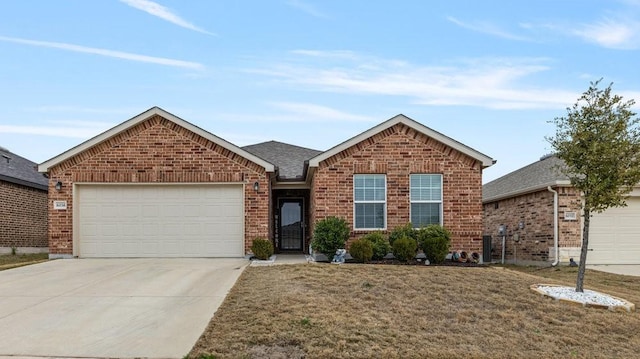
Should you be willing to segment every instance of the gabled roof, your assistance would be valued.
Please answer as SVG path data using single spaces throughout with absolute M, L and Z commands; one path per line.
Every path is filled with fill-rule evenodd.
M 47 191 L 48 187 L 48 179 L 36 170 L 37 164 L 27 159 L 13 153 L 4 148 L 0 147 L 0 180 L 18 184 Z
M 570 186 L 570 179 L 565 175 L 561 174 L 558 169 L 564 167 L 564 161 L 553 155 L 543 157 L 538 161 L 510 173 L 488 183 L 483 186 L 483 202 L 489 202 L 525 194 L 538 191 L 545 189 L 549 186 Z
M 318 167 L 321 162 L 376 134 L 385 130 L 397 124 L 402 124 L 407 126 L 462 153 L 481 162 L 484 169 L 496 163 L 492 158 L 430 128 L 423 125 L 401 114 L 392 118 L 354 137 L 310 159 L 309 162 L 309 167 Z
M 274 165 L 226 141 L 158 107 L 154 107 L 104 132 L 61 154 L 40 164 L 37 169 L 41 172 L 48 172 L 50 168 L 92 147 L 154 116 L 158 115 L 185 128 L 222 147 L 247 159 L 265 168 L 266 172 L 273 172 L 275 169 Z
M 245 150 L 277 166 L 278 170 L 278 178 L 284 180 L 304 180 L 306 163 L 309 159 L 322 153 L 321 151 L 275 141 L 269 141 L 261 143 L 242 147 Z

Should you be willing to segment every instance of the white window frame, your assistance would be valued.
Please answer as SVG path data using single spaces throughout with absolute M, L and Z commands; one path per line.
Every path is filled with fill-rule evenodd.
M 387 178 L 386 174 L 354 174 L 353 177 L 353 227 L 354 231 L 371 231 L 386 230 L 387 226 Z M 384 200 L 356 200 L 356 194 L 355 196 L 356 187 L 355 183 L 358 176 L 382 176 L 384 179 Z M 380 228 L 358 228 L 356 225 L 357 222 L 356 217 L 356 208 L 357 204 L 375 204 L 378 203 L 383 203 L 383 216 L 384 226 Z
M 443 178 L 442 174 L 432 173 L 414 173 L 410 174 L 409 183 L 409 203 L 410 201 L 409 210 L 410 210 L 409 217 L 411 221 L 413 219 L 412 212 L 412 204 L 417 203 L 415 204 L 422 203 L 439 203 L 439 225 L 443 226 L 443 196 L 444 198 Z M 411 194 L 411 188 L 412 190 L 411 181 L 411 177 L 416 176 L 422 176 L 420 175 L 438 176 L 440 180 L 440 200 L 413 200 Z M 416 223 L 412 223 L 413 229 L 419 229 L 420 227 L 416 227 Z

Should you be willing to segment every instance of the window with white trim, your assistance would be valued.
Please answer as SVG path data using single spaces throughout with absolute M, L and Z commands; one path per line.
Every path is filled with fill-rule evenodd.
M 354 229 L 358 230 L 369 229 L 386 229 L 386 176 L 382 174 L 359 174 L 354 176 Z
M 410 177 L 410 212 L 411 222 L 414 228 L 418 228 L 432 224 L 442 225 L 442 175 L 438 174 L 412 174 Z

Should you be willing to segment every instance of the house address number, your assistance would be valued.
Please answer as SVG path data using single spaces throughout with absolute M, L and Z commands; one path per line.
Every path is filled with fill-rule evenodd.
M 56 210 L 66 210 L 67 208 L 67 201 L 53 201 L 53 208 Z

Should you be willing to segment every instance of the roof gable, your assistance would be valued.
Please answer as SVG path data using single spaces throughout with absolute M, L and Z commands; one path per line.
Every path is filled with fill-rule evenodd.
M 543 157 L 538 161 L 521 168 L 483 185 L 483 202 L 488 202 L 516 196 L 546 189 L 549 186 L 556 186 L 561 185 L 566 186 L 570 185 L 570 181 L 568 177 L 557 170 L 557 168 L 564 166 L 564 162 L 555 155 Z
M 484 168 L 488 167 L 496 163 L 492 158 L 432 129 L 417 122 L 401 114 L 392 118 L 352 138 L 314 157 L 309 160 L 309 167 L 318 167 L 321 162 L 371 137 L 398 124 L 402 124 L 409 127 L 422 134 L 446 145 L 480 162 Z
M 42 174 L 37 172 L 36 168 L 37 164 L 29 160 L 0 147 L 0 180 L 18 184 L 43 190 L 47 190 L 48 186 L 48 179 Z
M 38 167 L 38 171 L 43 172 L 47 172 L 53 167 L 95 146 L 135 126 L 156 115 L 172 122 L 224 148 L 264 168 L 266 172 L 273 172 L 275 169 L 274 165 L 246 151 L 227 141 L 204 130 L 162 109 L 158 107 L 154 107 L 104 132 L 80 144 L 65 152 L 42 163 Z

